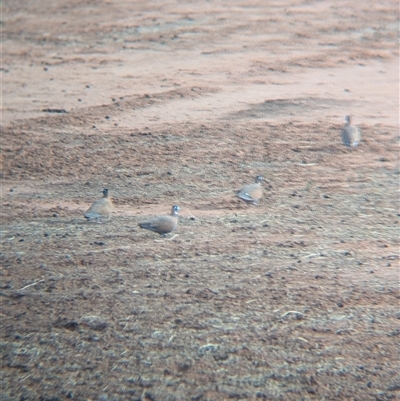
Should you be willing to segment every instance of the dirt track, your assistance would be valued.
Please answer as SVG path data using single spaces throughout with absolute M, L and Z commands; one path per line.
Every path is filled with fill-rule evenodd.
M 398 195 L 399 107 L 398 2 L 316 2 L 235 2 L 216 1 L 185 5 L 171 1 L 55 2 L 3 2 L 1 257 L 2 400 L 223 400 L 227 399 L 306 400 L 393 400 L 399 398 L 399 286 Z M 174 203 L 182 208 L 178 230 L 165 239 L 137 227 L 138 220 L 168 212 Z M 112 218 L 101 225 L 84 221 L 83 214 L 104 188 L 109 188 L 116 208 Z M 259 207 L 248 207 L 236 198 L 233 191 L 252 181 L 257 174 L 265 176 L 265 195 Z M 350 150 L 340 143 L 340 130 L 346 114 L 352 114 L 363 133 L 360 147 Z

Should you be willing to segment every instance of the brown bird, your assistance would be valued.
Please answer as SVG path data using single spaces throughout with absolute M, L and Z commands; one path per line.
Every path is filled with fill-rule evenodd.
M 249 204 L 254 204 L 252 205 L 258 206 L 258 202 L 261 198 L 263 194 L 263 190 L 261 184 L 262 181 L 264 180 L 262 176 L 257 176 L 254 184 L 247 185 L 243 187 L 237 192 L 237 196 L 242 200 Z
M 83 216 L 89 220 L 95 219 L 93 220 L 97 221 L 103 217 L 107 217 L 109 218 L 113 210 L 113 206 L 112 201 L 107 188 L 102 191 L 104 197 L 95 201 L 92 205 L 86 212 Z
M 156 217 L 150 220 L 138 223 L 139 227 L 145 229 L 153 231 L 161 235 L 164 235 L 173 231 L 177 227 L 178 221 L 178 213 L 180 209 L 179 206 L 174 205 L 171 211 L 171 215 L 161 216 Z
M 361 139 L 361 135 L 360 131 L 356 126 L 351 124 L 352 121 L 351 116 L 347 115 L 345 118 L 345 124 L 342 130 L 341 131 L 341 136 L 343 144 L 347 146 L 351 146 L 354 147 L 358 145 Z

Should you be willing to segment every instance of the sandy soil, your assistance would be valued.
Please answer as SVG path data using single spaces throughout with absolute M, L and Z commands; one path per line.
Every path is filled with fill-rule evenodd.
M 171 1 L 37 1 L 5 0 L 2 8 L 2 81 L 1 304 L 2 400 L 340 400 L 393 400 L 399 397 L 400 386 L 398 345 L 400 329 L 398 260 L 399 99 L 398 2 L 314 1 L 216 1 L 187 3 Z M 138 228 L 137 222 L 147 217 L 168 212 L 174 203 L 182 207 L 178 230 L 164 238 Z M 83 214 L 104 188 L 109 188 L 116 208 L 112 218 L 101 224 L 84 221 Z M 259 207 L 244 205 L 233 193 L 260 173 L 265 177 L 265 195 Z M 359 148 L 349 149 L 340 143 L 340 130 L 346 114 L 352 114 L 364 137 Z

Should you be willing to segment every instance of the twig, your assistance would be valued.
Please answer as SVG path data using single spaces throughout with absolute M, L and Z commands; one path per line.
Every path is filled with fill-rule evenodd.
M 301 337 L 298 337 L 296 338 L 307 343 L 309 342 L 309 341 Z
M 83 255 L 87 255 L 89 251 L 91 253 L 105 252 L 115 250 L 122 250 L 131 248 L 131 246 L 115 246 L 117 247 L 107 248 L 91 249 L 91 250 L 86 252 L 74 253 L 75 256 Z
M 353 332 L 358 333 L 358 330 L 349 328 L 348 329 L 344 329 L 338 330 L 336 332 L 337 335 L 339 335 L 343 333 L 347 333 L 346 332 L 350 334 L 352 334 L 349 332 Z
M 289 314 L 299 314 L 303 316 L 303 313 L 302 312 L 294 311 L 289 311 L 285 312 L 282 316 L 281 314 L 281 318 L 282 318 L 288 315 Z
M 313 253 L 315 254 L 304 255 L 304 257 L 308 257 L 306 258 L 315 256 L 324 257 L 319 253 Z
M 29 377 L 32 376 L 32 372 L 31 374 L 26 375 L 24 378 L 19 381 L 19 383 L 23 382 L 24 381 Z
M 46 281 L 42 279 L 43 280 L 38 281 L 38 282 L 27 285 L 24 287 L 16 291 L 20 291 L 23 290 L 32 286 L 34 286 L 40 283 Z

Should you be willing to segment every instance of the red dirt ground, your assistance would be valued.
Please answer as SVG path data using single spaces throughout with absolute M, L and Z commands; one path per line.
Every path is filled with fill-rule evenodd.
M 2 400 L 266 400 L 393 400 L 399 398 L 399 286 L 398 193 L 399 189 L 398 2 L 314 1 L 217 1 L 184 3 L 172 1 L 5 1 L 2 7 L 2 83 L 1 304 Z M 138 220 L 168 212 L 174 203 L 182 207 L 178 230 L 164 238 L 138 228 Z M 84 221 L 83 214 L 106 187 L 114 198 L 115 213 L 102 224 Z M 260 174 L 265 177 L 265 195 L 258 207 L 244 205 L 233 192 Z M 359 148 L 344 148 L 339 139 L 345 114 L 352 114 L 363 135 Z

